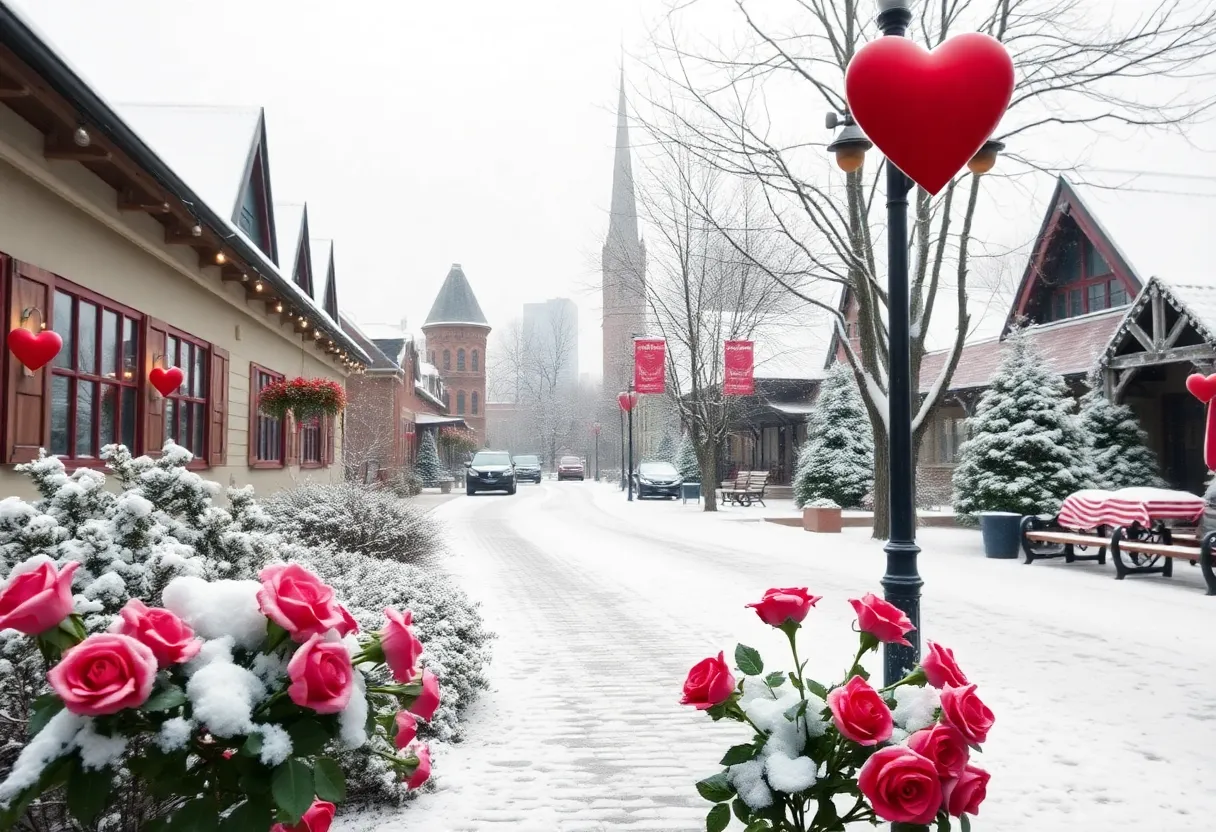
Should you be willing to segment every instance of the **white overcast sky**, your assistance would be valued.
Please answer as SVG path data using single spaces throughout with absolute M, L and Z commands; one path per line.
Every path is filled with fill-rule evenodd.
M 633 55 L 645 53 L 648 28 L 663 16 L 666 0 L 351 0 L 341 4 L 324 0 L 5 0 L 25 13 L 110 101 L 258 105 L 266 108 L 272 181 L 276 202 L 308 202 L 313 236 L 335 239 L 341 305 L 363 323 L 421 322 L 451 263 L 461 262 L 491 323 L 500 327 L 519 314 L 523 302 L 570 296 L 580 305 L 580 369 L 598 375 L 600 348 L 598 269 L 610 195 L 617 84 L 622 45 Z M 1216 129 L 1210 124 L 1191 130 L 1190 141 L 1153 138 L 1089 143 L 1087 159 L 1105 167 L 1216 176 Z M 1020 183 L 990 215 L 1005 240 L 1033 235 L 1053 182 L 1046 178 Z M 704 41 L 727 43 L 741 39 L 741 24 L 730 0 L 704 0 Z M 807 107 L 807 128 L 822 133 L 822 112 Z M 1119 0 L 1120 13 L 1154 4 L 1153 0 Z M 631 80 L 646 84 L 635 64 Z

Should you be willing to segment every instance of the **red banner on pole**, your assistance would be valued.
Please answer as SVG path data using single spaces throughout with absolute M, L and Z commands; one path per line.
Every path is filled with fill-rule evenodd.
M 745 396 L 754 394 L 754 342 L 735 340 L 725 342 L 724 366 L 725 370 L 723 391 L 724 395 Z
M 635 357 L 634 390 L 641 394 L 661 394 L 665 392 L 665 341 L 661 339 L 635 339 Z

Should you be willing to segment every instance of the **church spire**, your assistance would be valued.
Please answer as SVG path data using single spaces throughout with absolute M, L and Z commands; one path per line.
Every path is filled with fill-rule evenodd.
M 636 246 L 639 239 L 635 192 L 632 171 L 624 69 L 623 65 L 621 70 L 618 109 L 609 234 L 609 241 Z

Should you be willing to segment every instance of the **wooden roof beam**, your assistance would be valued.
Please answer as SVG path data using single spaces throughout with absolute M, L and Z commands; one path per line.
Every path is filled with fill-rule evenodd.
M 32 92 L 29 86 L 17 80 L 0 73 L 0 99 L 7 99 L 28 97 Z
M 83 146 L 76 143 L 72 135 L 66 131 L 54 131 L 46 136 L 44 142 L 44 157 L 51 160 L 86 162 L 112 162 L 113 156 L 109 149 L 99 145 L 95 139 L 90 138 L 89 143 Z
M 120 211 L 129 212 L 139 212 L 155 214 L 169 214 L 171 210 L 170 203 L 141 192 L 134 188 L 127 188 L 120 192 L 118 198 L 118 207 Z

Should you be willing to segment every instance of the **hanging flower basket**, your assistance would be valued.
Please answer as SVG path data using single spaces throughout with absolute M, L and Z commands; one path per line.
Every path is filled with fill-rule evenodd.
M 471 430 L 453 427 L 442 427 L 439 432 L 439 444 L 446 450 L 453 453 L 470 453 L 477 449 L 477 437 Z
M 258 401 L 259 410 L 269 416 L 283 420 L 290 412 L 299 423 L 325 415 L 334 417 L 346 407 L 345 391 L 339 383 L 329 379 L 317 378 L 307 379 L 298 377 L 290 380 L 284 379 L 273 382 L 261 390 Z

